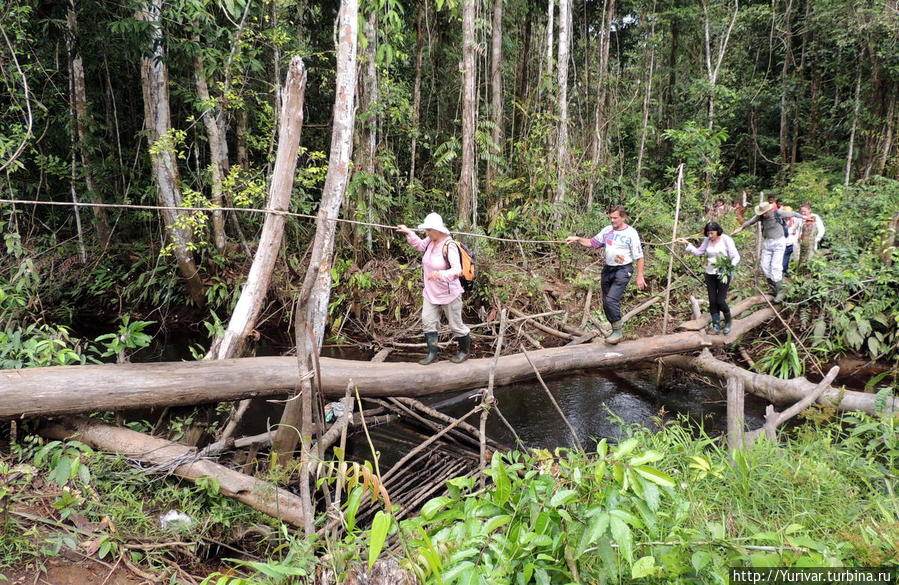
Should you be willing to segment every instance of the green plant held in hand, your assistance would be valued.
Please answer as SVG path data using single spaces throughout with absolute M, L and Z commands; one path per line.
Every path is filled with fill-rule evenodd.
M 716 270 L 722 282 L 725 284 L 729 283 L 736 272 L 737 268 L 732 262 L 731 258 L 725 255 L 718 255 L 712 265 Z

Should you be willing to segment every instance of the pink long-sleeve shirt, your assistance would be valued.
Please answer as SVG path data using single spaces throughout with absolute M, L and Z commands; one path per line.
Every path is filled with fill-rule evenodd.
M 462 294 L 463 289 L 458 279 L 462 272 L 461 261 L 457 245 L 448 246 L 447 255 L 450 266 L 448 267 L 443 255 L 443 247 L 447 241 L 446 239 L 437 244 L 427 237 L 423 239 L 412 233 L 407 233 L 407 239 L 408 243 L 422 253 L 423 283 L 423 297 L 432 304 L 439 305 L 447 304 L 453 301 Z M 438 280 L 429 280 L 429 275 L 436 272 Z

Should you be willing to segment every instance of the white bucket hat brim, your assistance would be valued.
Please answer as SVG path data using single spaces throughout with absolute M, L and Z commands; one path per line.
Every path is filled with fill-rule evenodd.
M 449 235 L 449 231 L 444 224 L 441 216 L 436 213 L 429 213 L 426 217 L 423 223 L 419 225 L 417 229 L 423 230 L 432 229 L 440 232 Z

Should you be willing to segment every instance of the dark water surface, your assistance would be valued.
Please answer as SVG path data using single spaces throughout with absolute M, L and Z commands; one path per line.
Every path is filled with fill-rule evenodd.
M 660 417 L 666 421 L 683 414 L 699 424 L 711 435 L 723 434 L 726 428 L 726 399 L 724 390 L 695 383 L 675 381 L 670 389 L 658 391 L 655 386 L 655 364 L 618 371 L 606 370 L 581 371 L 544 382 L 584 446 L 588 449 L 602 438 L 623 436 L 623 426 L 637 424 L 650 428 L 657 428 Z M 537 380 L 494 389 L 498 407 L 526 447 L 551 448 L 574 445 L 570 430 Z M 756 428 L 763 423 L 765 402 L 751 395 L 746 395 L 745 412 L 749 428 Z M 496 415 L 487 421 L 487 435 L 503 443 L 514 445 L 514 436 Z M 475 398 L 444 407 L 443 411 L 453 416 L 462 416 L 481 399 Z

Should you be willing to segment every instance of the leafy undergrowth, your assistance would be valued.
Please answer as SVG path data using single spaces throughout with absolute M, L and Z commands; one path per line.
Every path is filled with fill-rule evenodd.
M 170 578 L 209 575 L 204 582 L 216 585 L 318 584 L 351 582 L 363 571 L 390 558 L 412 581 L 423 584 L 490 583 L 526 584 L 609 583 L 727 583 L 731 566 L 895 566 L 899 557 L 899 438 L 895 419 L 852 414 L 795 428 L 777 446 L 765 441 L 731 455 L 715 440 L 685 423 L 671 423 L 657 432 L 635 427 L 619 445 L 602 442 L 588 454 L 568 450 L 516 452 L 494 455 L 481 486 L 475 477 L 450 480 L 445 493 L 425 503 L 417 515 L 397 522 L 391 509 L 381 510 L 367 528 L 356 525 L 363 488 L 352 489 L 339 516 L 343 530 L 306 538 L 223 497 L 212 480 L 191 486 L 173 479 L 144 475 L 123 461 L 99 454 L 76 442 L 23 441 L 1 467 L 0 574 L 20 574 L 23 567 L 45 564 L 72 553 Z M 192 520 L 161 529 L 158 518 L 168 510 L 181 511 Z

